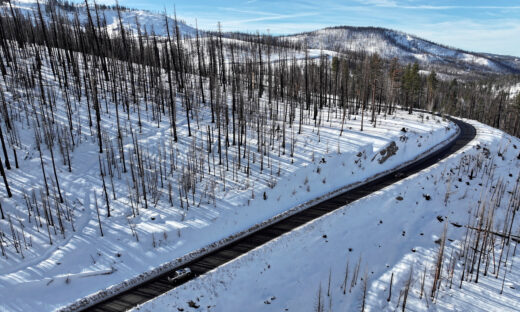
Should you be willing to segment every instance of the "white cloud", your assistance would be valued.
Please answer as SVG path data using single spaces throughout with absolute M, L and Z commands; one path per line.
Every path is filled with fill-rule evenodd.
M 398 7 L 398 5 L 396 1 L 390 0 L 355 0 L 358 2 L 362 4 L 369 5 L 387 7 Z

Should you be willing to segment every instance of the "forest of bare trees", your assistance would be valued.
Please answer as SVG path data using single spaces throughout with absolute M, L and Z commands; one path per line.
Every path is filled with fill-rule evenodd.
M 433 70 L 428 76 L 421 75 L 418 64 L 402 65 L 397 59 L 385 60 L 374 53 L 341 53 L 334 57 L 325 54 L 310 56 L 306 48 L 277 37 L 262 35 L 227 34 L 222 32 L 198 32 L 192 37 L 183 36 L 176 19 L 163 17 L 168 36 L 160 37 L 137 24 L 137 33 L 126 28 L 122 21 L 120 6 L 115 7 L 119 20 L 119 31 L 109 33 L 104 8 L 85 1 L 87 20 L 82 24 L 77 10 L 71 10 L 70 5 L 55 1 L 44 10 L 40 5 L 31 17 L 24 15 L 8 2 L 0 17 L 0 69 L 2 76 L 0 86 L 1 115 L 0 134 L 2 149 L 0 169 L 6 196 L 12 197 L 7 171 L 19 168 L 17 152 L 22 145 L 34 145 L 43 177 L 41 191 L 24 194 L 29 218 L 36 217 L 41 228 L 45 223 L 50 245 L 53 236 L 74 228 L 74 216 L 66 197 L 62 194 L 58 165 L 64 165 L 70 173 L 76 169 L 69 157 L 88 133 L 97 144 L 99 175 L 104 191 L 97 195 L 105 204 L 105 212 L 98 210 L 99 230 L 103 234 L 100 213 L 111 216 L 111 201 L 116 200 L 114 181 L 125 175 L 133 215 L 157 203 L 162 194 L 185 209 L 197 204 L 196 196 L 214 201 L 215 179 L 226 186 L 228 179 L 236 179 L 239 171 L 249 177 L 252 163 L 259 163 L 260 173 L 269 169 L 273 175 L 272 153 L 294 156 L 295 144 L 304 124 L 319 127 L 334 118 L 342 119 L 342 131 L 349 119 L 361 119 L 361 129 L 377 126 L 378 120 L 392 114 L 398 109 L 426 109 L 479 120 L 518 136 L 519 128 L 520 97 L 513 98 L 495 81 L 463 81 L 439 79 Z M 139 139 L 144 121 L 157 123 L 168 122 L 170 134 L 158 149 L 158 154 L 148 152 L 148 146 L 142 146 Z M 178 166 L 179 151 L 176 143 L 181 140 L 191 142 L 189 151 L 183 151 L 188 159 L 187 165 Z M 20 245 L 26 236 L 15 231 L 11 234 L 14 247 Z M 115 119 L 115 140 L 111 140 L 105 125 Z M 187 131 L 178 131 L 177 123 L 182 119 L 187 125 Z M 212 182 L 201 185 L 204 176 L 212 176 Z M 64 115 L 57 111 L 58 103 L 63 103 Z M 51 165 L 45 165 L 45 154 L 51 157 Z M 212 120 L 208 125 L 201 122 L 202 117 Z M 252 136 L 256 138 L 254 146 L 247 139 Z M 10 217 L 1 210 L 3 219 Z M 204 108 L 210 116 L 202 116 Z M 20 134 L 31 131 L 31 136 Z

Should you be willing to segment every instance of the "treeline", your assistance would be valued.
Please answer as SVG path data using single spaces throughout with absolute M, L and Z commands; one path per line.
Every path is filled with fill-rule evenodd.
M 476 120 L 504 131 L 515 136 L 520 136 L 520 92 L 514 92 L 514 86 L 520 83 L 520 77 L 511 75 L 503 76 L 495 76 L 484 79 L 441 79 L 433 70 L 417 76 L 418 67 L 415 63 L 406 67 L 401 77 L 403 90 L 415 90 L 417 105 L 422 108 L 460 117 Z M 412 76 L 408 73 L 412 67 Z

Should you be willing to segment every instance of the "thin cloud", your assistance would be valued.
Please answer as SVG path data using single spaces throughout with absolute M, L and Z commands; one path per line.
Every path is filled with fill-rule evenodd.
M 416 6 L 396 6 L 396 8 L 407 9 L 429 10 L 443 10 L 464 9 L 496 9 L 501 10 L 520 9 L 520 6 L 440 6 L 422 5 L 418 5 Z
M 284 14 L 254 18 L 240 20 L 230 21 L 225 22 L 233 25 L 240 25 L 249 23 L 253 22 L 268 21 L 277 20 L 290 19 L 294 18 L 303 17 L 314 16 L 318 14 L 319 13 L 301 13 L 297 14 L 288 14 L 282 15 Z
M 258 11 L 238 9 L 231 7 L 227 7 L 223 8 L 220 8 L 223 10 L 238 13 L 243 14 L 256 15 L 275 16 L 279 16 L 280 14 L 270 12 L 262 11 Z
M 395 8 L 402 9 L 427 10 L 441 10 L 464 9 L 502 9 L 520 9 L 520 6 L 514 5 L 513 6 L 507 5 L 502 6 L 490 5 L 433 5 L 413 5 L 401 4 L 396 1 L 392 0 L 354 0 L 357 2 L 368 6 L 385 7 Z
M 369 5 L 385 7 L 397 7 L 399 6 L 396 1 L 390 0 L 355 0 L 358 2 L 362 4 Z

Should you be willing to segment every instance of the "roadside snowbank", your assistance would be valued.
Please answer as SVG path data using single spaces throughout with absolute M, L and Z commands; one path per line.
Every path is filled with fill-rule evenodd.
M 493 230 L 499 231 L 507 221 L 507 208 L 518 184 L 520 173 L 520 141 L 499 131 L 469 120 L 477 129 L 477 138 L 467 147 L 440 163 L 383 190 L 349 205 L 283 236 L 267 244 L 136 309 L 140 311 L 155 311 L 181 308 L 185 311 L 195 311 L 187 305 L 191 300 L 203 311 L 253 311 L 318 311 L 317 305 L 325 310 L 359 310 L 363 304 L 366 311 L 391 311 L 402 308 L 407 282 L 411 276 L 406 308 L 415 311 L 446 311 L 461 310 L 484 311 L 518 311 L 520 304 L 518 255 L 512 256 L 516 245 L 511 244 L 508 263 L 496 279 L 493 273 L 498 269 L 499 251 L 488 253 L 489 262 L 487 276 L 481 270 L 479 283 L 475 283 L 476 271 L 466 277 L 460 290 L 459 286 L 465 257 L 460 257 L 465 240 L 466 228 L 451 225 L 469 225 L 482 208 L 478 201 L 493 203 L 490 199 L 497 194 L 496 189 L 502 187 L 503 193 L 494 212 Z M 446 247 L 439 290 L 433 303 L 431 297 L 433 278 L 444 227 L 447 223 Z M 503 295 L 499 295 L 504 271 L 505 275 Z M 388 303 L 390 279 L 394 290 Z M 514 224 L 512 233 L 517 234 L 518 226 Z M 450 276 L 450 267 L 454 264 L 455 268 Z M 497 235 L 495 245 L 501 245 Z M 424 287 L 421 287 L 424 272 Z

